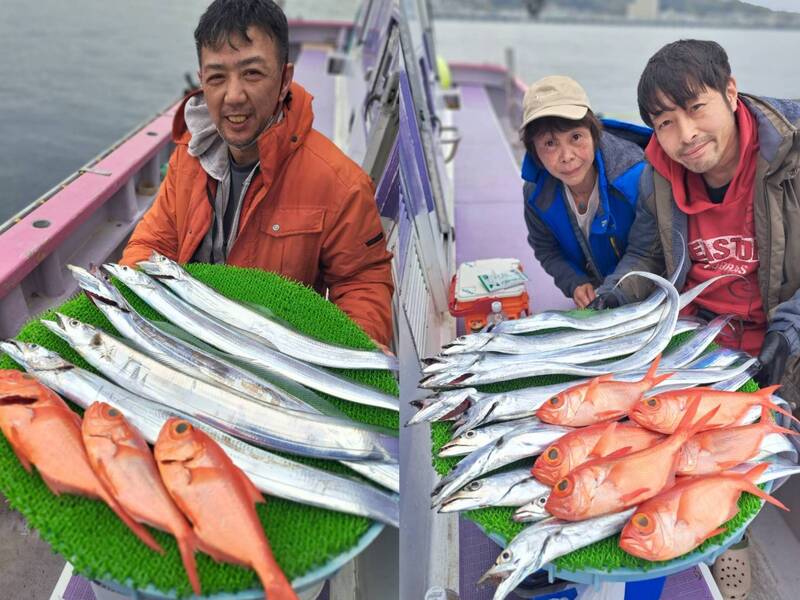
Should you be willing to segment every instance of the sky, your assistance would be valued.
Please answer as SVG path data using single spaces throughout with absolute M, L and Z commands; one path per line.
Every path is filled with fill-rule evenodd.
M 775 10 L 779 10 L 793 12 L 800 12 L 800 0 L 745 0 L 747 3 L 755 5 L 762 6 Z

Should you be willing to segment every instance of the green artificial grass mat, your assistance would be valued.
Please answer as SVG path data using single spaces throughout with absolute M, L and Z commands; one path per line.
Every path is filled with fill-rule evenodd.
M 673 561 L 661 562 L 652 562 L 635 557 L 622 550 L 618 545 L 619 534 L 567 554 L 553 562 L 558 569 L 569 571 L 597 570 L 608 571 L 619 568 L 626 568 L 646 570 L 665 565 Z M 465 517 L 476 523 L 488 534 L 498 536 L 508 542 L 531 524 L 514 522 L 511 518 L 516 509 L 505 507 L 490 507 L 460 513 Z M 739 513 L 724 525 L 727 531 L 707 540 L 696 549 L 684 556 L 673 560 L 677 561 L 696 553 L 702 553 L 710 546 L 719 544 L 736 533 L 743 523 L 756 514 L 760 509 L 763 501 L 745 491 L 739 501 Z M 438 457 L 438 451 L 452 438 L 452 425 L 448 422 L 433 422 L 431 427 L 433 466 L 438 475 L 443 476 L 450 472 L 463 457 Z M 476 387 L 480 392 L 497 393 L 530 387 L 548 385 L 576 379 L 572 376 L 550 375 L 495 383 Z M 693 332 L 686 332 L 673 337 L 665 351 L 671 349 L 691 336 Z M 534 462 L 532 458 L 509 465 L 502 470 L 524 467 L 531 468 Z M 759 386 L 750 379 L 740 390 L 749 392 L 756 391 Z M 573 316 L 587 316 L 594 311 L 568 311 Z M 706 352 L 718 347 L 712 344 Z
M 55 496 L 46 487 L 37 473 L 28 474 L 18 461 L 5 438 L 0 432 L 0 489 L 14 509 L 22 513 L 28 522 L 53 549 L 71 563 L 77 573 L 92 579 L 109 579 L 140 590 L 150 585 L 165 593 L 173 592 L 180 597 L 190 595 L 191 591 L 174 538 L 168 534 L 151 529 L 154 536 L 167 552 L 162 557 L 139 541 L 104 503 L 72 495 Z M 369 337 L 338 308 L 309 288 L 271 273 L 222 265 L 189 264 L 185 267 L 194 276 L 234 299 L 262 305 L 301 331 L 322 340 L 363 349 L 375 348 Z M 257 509 L 275 558 L 290 581 L 322 566 L 355 546 L 374 523 L 369 519 L 308 506 L 268 496 L 267 503 L 258 505 Z M 253 570 L 214 561 L 203 553 L 197 552 L 197 566 L 204 594 L 231 593 L 261 587 Z M 49 348 L 80 367 L 96 373 L 68 344 L 43 327 L 37 319 L 27 324 L 16 338 Z M 399 419 L 397 412 L 352 403 L 321 394 L 354 420 L 397 431 Z M 82 292 L 58 308 L 59 312 L 100 327 L 112 334 L 117 332 Z M 391 373 L 372 370 L 339 370 L 346 376 L 396 396 L 399 392 L 397 381 Z M 125 296 L 142 315 L 149 319 L 165 320 L 119 282 L 115 282 Z M 294 460 L 354 477 L 359 476 L 337 462 L 291 456 Z M 20 368 L 10 357 L 0 353 L 0 369 Z M 54 311 L 47 311 L 40 318 L 51 318 Z

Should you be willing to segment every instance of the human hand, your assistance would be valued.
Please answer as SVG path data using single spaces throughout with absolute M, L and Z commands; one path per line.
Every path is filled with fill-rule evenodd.
M 586 307 L 595 310 L 602 310 L 612 308 L 617 308 L 620 304 L 616 296 L 612 294 L 601 294 L 596 296 L 596 298 Z
M 585 308 L 596 298 L 594 288 L 590 282 L 576 287 L 573 293 L 573 299 L 578 308 Z
M 777 331 L 769 331 L 765 337 L 758 358 L 760 369 L 754 378 L 761 388 L 763 387 L 780 383 L 789 355 L 789 345 L 784 335 Z

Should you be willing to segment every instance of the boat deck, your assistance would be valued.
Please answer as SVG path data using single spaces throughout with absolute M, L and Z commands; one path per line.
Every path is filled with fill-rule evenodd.
M 327 74 L 328 48 L 302 48 L 295 64 L 294 80 L 302 84 L 314 97 L 312 106 L 314 114 L 314 128 L 330 139 L 334 139 L 334 130 L 336 103 L 335 78 Z
M 529 279 L 527 286 L 533 311 L 574 308 L 574 304 L 556 288 L 551 278 L 536 260 L 527 241 L 527 231 L 523 214 L 522 184 L 519 165 L 506 139 L 504 126 L 498 118 L 486 87 L 478 83 L 460 85 L 461 108 L 453 113 L 453 123 L 458 127 L 461 139 L 454 161 L 456 254 L 457 263 L 484 258 L 516 258 L 520 260 Z
M 0 586 L 4 598 L 20 598 L 62 600 L 98 600 L 91 585 L 85 578 L 72 574 L 72 568 L 58 555 L 53 553 L 47 544 L 39 539 L 37 534 L 28 530 L 23 517 L 3 504 L 0 508 L 0 538 L 4 542 L 0 554 Z M 397 562 L 398 532 L 388 527 L 368 549 L 347 566 L 317 594 L 310 592 L 302 597 L 309 599 L 327 600 L 331 597 L 379 597 L 382 590 L 396 590 L 398 586 L 396 567 Z M 310 45 L 301 49 L 295 64 L 295 80 L 303 84 L 314 96 L 315 129 L 334 140 L 337 106 L 336 79 L 326 71 L 329 48 L 318 45 Z M 117 594 L 103 590 L 100 594 L 101 600 L 123 598 Z
M 453 166 L 454 203 L 457 263 L 483 258 L 519 258 L 529 279 L 528 286 L 532 311 L 575 308 L 572 301 L 564 297 L 535 258 L 527 240 L 527 230 L 524 222 L 519 163 L 509 140 L 514 133 L 510 123 L 497 115 L 504 104 L 498 101 L 498 90 L 476 73 L 468 73 L 459 86 L 461 107 L 447 116 L 458 128 L 461 139 Z M 800 542 L 790 526 L 792 515 L 786 516 L 772 506 L 766 506 L 749 529 L 753 585 L 750 600 L 787 599 L 796 597 L 800 576 L 789 561 L 800 553 Z M 489 600 L 493 597 L 494 585 L 477 586 L 476 582 L 493 563 L 502 549 L 490 539 L 471 521 L 458 519 L 458 587 L 461 600 Z M 685 572 L 667 578 L 661 600 L 685 600 L 711 597 L 700 596 L 690 577 Z M 799 492 L 800 481 L 791 481 L 776 495 L 787 502 Z

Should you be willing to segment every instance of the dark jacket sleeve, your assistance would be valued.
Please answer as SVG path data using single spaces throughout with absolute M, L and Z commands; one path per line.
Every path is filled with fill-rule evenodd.
M 792 297 L 777 306 L 774 311 L 773 316 L 767 327 L 767 331 L 777 331 L 783 334 L 787 340 L 789 344 L 790 355 L 800 354 L 800 289 Z
M 648 165 L 639 180 L 639 200 L 637 204 L 635 218 L 630 230 L 626 250 L 613 273 L 607 276 L 597 291 L 598 295 L 605 294 L 612 294 L 623 304 L 644 299 L 654 287 L 650 281 L 640 277 L 630 277 L 621 283 L 619 287 L 615 287 L 618 281 L 626 274 L 632 271 L 643 271 L 659 274 L 664 273 L 665 261 L 655 211 L 655 198 L 653 190 L 652 167 Z
M 532 249 L 537 260 L 546 272 L 553 277 L 555 284 L 567 298 L 572 298 L 576 287 L 583 284 L 591 282 L 591 278 L 584 272 L 578 272 L 563 256 L 559 243 L 551 231 L 525 200 L 524 216 L 528 231 L 528 242 Z M 526 199 L 531 190 L 531 184 L 525 184 L 522 196 Z

